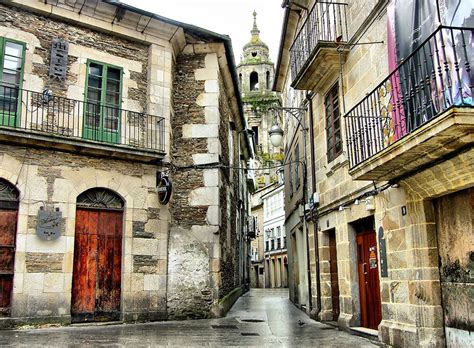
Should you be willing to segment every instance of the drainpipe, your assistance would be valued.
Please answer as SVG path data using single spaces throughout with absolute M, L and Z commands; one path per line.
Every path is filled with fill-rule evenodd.
M 315 223 L 313 220 L 314 241 L 315 253 L 315 262 L 316 284 L 317 294 L 316 301 L 317 307 L 316 312 L 314 316 L 316 320 L 321 310 L 321 298 L 320 275 L 319 252 L 318 227 L 318 219 Z M 313 192 L 316 191 L 315 151 L 314 146 L 314 137 L 313 120 L 312 97 L 312 93 L 307 93 L 306 98 L 309 103 L 309 120 L 310 142 L 311 169 L 312 171 L 312 188 Z

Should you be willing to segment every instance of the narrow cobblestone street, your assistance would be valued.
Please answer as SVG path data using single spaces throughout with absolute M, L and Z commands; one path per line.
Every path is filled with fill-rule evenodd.
M 141 346 L 208 346 L 213 347 L 230 346 L 319 347 L 376 347 L 374 343 L 366 339 L 348 334 L 330 326 L 311 320 L 288 300 L 288 290 L 272 289 L 253 289 L 240 298 L 225 318 L 208 320 L 180 321 L 161 322 L 142 324 L 95 326 L 75 326 L 59 328 L 27 329 L 21 330 L 1 331 L 0 346 Z

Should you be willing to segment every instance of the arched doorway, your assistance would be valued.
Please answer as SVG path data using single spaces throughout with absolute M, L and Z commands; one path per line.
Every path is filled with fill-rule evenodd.
M 124 200 L 112 191 L 104 188 L 95 188 L 86 191 L 79 195 L 77 200 L 75 236 L 71 314 L 72 322 L 99 321 L 111 321 L 120 319 L 121 277 L 122 242 L 122 233 Z
M 0 179 L 0 317 L 10 316 L 11 312 L 11 298 L 13 286 L 14 268 L 15 248 L 17 224 L 17 220 L 19 201 L 19 192 L 14 186 L 5 180 Z

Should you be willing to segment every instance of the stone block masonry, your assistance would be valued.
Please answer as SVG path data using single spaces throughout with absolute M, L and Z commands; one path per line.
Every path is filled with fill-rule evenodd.
M 76 224 L 76 200 L 78 195 L 90 188 L 104 187 L 116 191 L 125 201 L 125 206 L 122 238 L 123 242 L 122 273 L 123 321 L 166 319 L 167 230 L 167 209 L 159 205 L 156 194 L 150 195 L 154 191 L 156 166 L 101 158 L 95 158 L 49 150 L 32 149 L 0 144 L 0 177 L 18 185 L 20 196 L 15 263 L 15 277 L 11 318 L 20 322 L 26 318 L 31 318 L 31 322 L 69 322 L 70 312 L 72 278 L 74 259 L 74 239 Z M 59 208 L 63 217 L 63 227 L 59 239 L 50 242 L 39 240 L 36 234 L 36 217 L 40 206 Z
M 170 318 L 206 318 L 220 312 L 212 309 L 218 306 L 219 300 L 237 287 L 234 277 L 236 269 L 236 243 L 226 239 L 236 238 L 236 216 L 235 211 L 224 220 L 222 216 L 227 213 L 227 201 L 235 199 L 235 188 L 230 180 L 229 171 L 218 169 L 189 169 L 183 170 L 177 169 L 173 174 L 174 185 L 180 189 L 175 192 L 171 206 L 171 225 L 169 241 L 168 286 L 168 313 Z M 217 53 L 208 50 L 204 53 L 193 53 L 200 50 L 198 45 L 188 45 L 177 58 L 173 88 L 174 111 L 171 160 L 178 166 L 229 164 L 231 156 L 229 152 L 229 122 L 235 119 L 229 107 L 226 93 L 221 80 Z
M 211 284 L 211 266 L 210 251 L 219 240 L 219 228 L 214 228 L 208 224 L 207 215 L 210 207 L 219 205 L 218 196 L 219 188 L 216 182 L 210 182 L 204 178 L 204 170 L 193 169 L 173 172 L 173 180 L 175 187 L 179 187 L 179 192 L 175 192 L 171 206 L 172 226 L 170 230 L 168 276 L 168 311 L 170 318 L 208 318 L 219 284 Z M 175 75 L 173 86 L 173 97 L 175 104 L 175 113 L 172 123 L 173 133 L 171 159 L 177 165 L 184 166 L 213 163 L 213 159 L 208 152 L 208 141 L 213 138 L 217 138 L 218 124 L 207 124 L 205 115 L 207 106 L 213 107 L 212 101 L 217 93 L 208 94 L 205 90 L 206 79 L 216 79 L 218 74 L 218 66 L 206 67 L 206 54 L 188 54 L 184 53 L 177 56 Z

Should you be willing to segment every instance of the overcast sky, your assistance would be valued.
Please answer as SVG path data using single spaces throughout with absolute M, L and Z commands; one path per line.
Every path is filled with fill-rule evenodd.
M 121 2 L 176 20 L 191 24 L 222 34 L 226 34 L 231 37 L 236 63 L 240 62 L 243 45 L 249 41 L 251 36 L 250 31 L 253 24 L 253 10 L 257 10 L 257 23 L 262 41 L 269 46 L 271 60 L 276 63 L 284 11 L 281 7 L 282 0 L 173 0 L 169 1 L 161 0 L 154 1 L 134 0 L 121 0 Z

